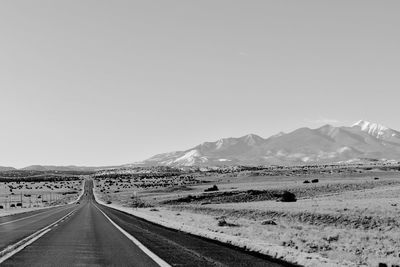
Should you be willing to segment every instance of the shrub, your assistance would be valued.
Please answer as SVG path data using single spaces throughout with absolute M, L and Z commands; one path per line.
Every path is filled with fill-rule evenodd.
M 338 241 L 339 239 L 339 235 L 337 234 L 333 234 L 335 235 L 330 235 L 326 237 L 322 238 L 325 240 L 329 242 L 329 243 L 331 242 Z
M 18 207 L 22 207 L 22 203 L 17 203 L 16 206 Z
M 313 183 L 318 183 L 320 181 L 318 179 L 314 179 L 310 181 Z
M 263 225 L 276 225 L 278 224 L 274 221 L 269 219 L 270 220 L 266 220 L 261 223 Z
M 309 180 L 305 180 L 305 181 L 302 182 L 304 183 L 310 183 L 310 181 Z
M 295 194 L 288 191 L 284 191 L 282 195 L 281 200 L 283 202 L 296 202 L 297 200 Z
M 147 203 L 139 198 L 134 198 L 132 202 L 131 207 L 138 208 L 143 208 L 152 207 L 152 205 L 148 203 Z
M 220 218 L 218 221 L 218 226 L 223 227 L 221 226 L 226 226 L 228 224 L 225 219 L 226 218 Z
M 232 223 L 226 221 L 226 218 L 223 216 L 216 219 L 218 219 L 218 226 L 222 227 L 224 226 L 233 227 L 237 227 L 240 225 Z
M 0 209 L 4 209 L 3 205 L 0 205 Z
M 11 204 L 10 207 L 13 208 L 15 207 L 15 204 Z
M 204 190 L 204 192 L 220 191 L 219 190 L 219 188 L 215 185 L 213 185 L 213 186 Z

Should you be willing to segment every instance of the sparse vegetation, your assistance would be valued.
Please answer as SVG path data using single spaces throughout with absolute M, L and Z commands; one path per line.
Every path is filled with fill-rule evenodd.
M 132 192 L 135 191 L 143 201 L 149 201 L 155 207 L 148 209 L 142 209 L 137 211 L 153 214 L 156 222 L 161 217 L 171 219 L 175 224 L 181 222 L 186 226 L 191 225 L 198 228 L 246 240 L 271 243 L 303 253 L 309 253 L 340 261 L 350 261 L 360 265 L 378 266 L 378 260 L 392 264 L 394 257 L 400 253 L 397 249 L 390 249 L 398 247 L 397 232 L 400 227 L 397 216 L 399 207 L 397 198 L 400 185 L 397 169 L 391 166 L 384 172 L 385 167 L 339 166 L 315 167 L 311 166 L 299 167 L 274 167 L 268 168 L 243 169 L 230 167 L 196 173 L 191 167 L 186 170 L 198 181 L 194 184 L 181 186 L 137 187 L 135 183 L 140 183 L 140 180 L 124 179 L 116 179 L 111 182 L 103 179 L 97 179 L 97 189 L 103 197 L 117 204 L 122 203 L 126 207 L 133 201 Z M 380 200 L 370 196 L 363 198 L 363 194 L 373 194 L 375 191 Z M 214 185 L 218 187 L 218 191 L 206 191 Z M 385 190 L 398 190 L 388 196 Z M 374 178 L 376 174 L 380 176 L 378 180 Z M 122 191 L 115 194 L 116 189 Z M 337 258 L 338 252 L 342 257 Z
M 219 191 L 219 189 L 216 185 L 212 185 L 214 186 L 208 188 L 203 191 L 205 192 L 210 192 Z

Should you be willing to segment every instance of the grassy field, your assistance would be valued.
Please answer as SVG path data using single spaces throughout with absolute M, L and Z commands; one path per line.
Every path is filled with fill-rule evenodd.
M 253 175 L 247 172 L 243 173 L 196 176 L 197 180 L 205 183 L 171 187 L 140 190 L 114 185 L 105 193 L 103 181 L 97 182 L 96 190 L 103 201 L 126 207 L 153 207 L 141 210 L 156 221 L 178 222 L 183 225 L 217 234 L 221 234 L 244 240 L 250 244 L 263 244 L 267 247 L 273 245 L 289 251 L 284 258 L 289 260 L 306 255 L 317 255 L 328 260 L 338 261 L 339 266 L 377 266 L 382 263 L 394 266 L 400 262 L 400 177 L 399 171 L 374 169 L 366 170 L 339 173 L 308 173 L 300 175 L 295 174 L 278 176 Z M 296 195 L 297 202 L 281 202 L 282 195 L 286 190 Z M 315 256 L 310 256 L 310 261 L 301 261 L 308 266 L 323 266 L 322 262 L 315 262 Z M 214 185 L 218 186 L 218 191 L 203 192 Z M 137 205 L 138 201 L 146 205 Z M 318 178 L 318 182 L 310 182 Z M 304 183 L 307 179 L 310 183 Z

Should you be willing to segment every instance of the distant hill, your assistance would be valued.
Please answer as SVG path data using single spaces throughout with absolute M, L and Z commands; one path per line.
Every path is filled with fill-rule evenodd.
M 8 167 L 0 166 L 0 171 L 9 171 L 16 170 L 16 169 L 12 167 Z
M 281 165 L 314 164 L 344 162 L 353 162 L 359 159 L 379 159 L 400 161 L 400 132 L 378 124 L 361 120 L 349 127 L 337 127 L 326 125 L 316 129 L 301 128 L 289 133 L 280 133 L 265 139 L 257 135 L 251 134 L 237 138 L 224 138 L 214 142 L 206 142 L 184 151 L 178 151 L 156 155 L 146 160 L 130 165 L 139 166 L 155 166 L 159 165 L 172 166 L 190 166 L 199 165 L 207 166 L 230 165 L 264 165 L 277 164 Z
M 61 171 L 59 172 L 66 171 L 73 171 L 86 172 L 86 171 L 90 172 L 102 169 L 104 168 L 99 167 L 95 167 L 75 166 L 56 166 L 38 165 L 33 165 L 26 167 L 21 169 L 21 170 L 40 171 Z

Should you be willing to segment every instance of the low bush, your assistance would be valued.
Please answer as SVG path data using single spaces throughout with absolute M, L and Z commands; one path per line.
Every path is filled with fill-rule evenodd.
M 225 217 L 223 216 L 219 218 L 217 218 L 218 220 L 218 226 L 222 227 L 226 226 L 231 227 L 238 227 L 239 225 L 233 223 L 227 222 Z
M 311 180 L 311 183 L 318 183 L 320 181 L 318 179 L 315 179 Z
M 310 181 L 309 180 L 305 180 L 305 181 L 302 182 L 304 183 L 310 183 Z
M 269 219 L 270 220 L 266 220 L 261 223 L 263 225 L 276 225 L 278 224 L 274 221 Z
M 218 221 L 218 226 L 223 227 L 221 226 L 226 226 L 228 224 L 225 219 L 226 218 L 220 218 Z
M 213 186 L 204 190 L 204 192 L 208 192 L 219 191 L 219 188 L 215 185 L 213 185 Z
M 285 202 L 296 202 L 297 200 L 297 199 L 294 193 L 292 193 L 288 191 L 284 191 L 281 197 L 280 201 Z
M 132 202 L 131 207 L 138 208 L 145 208 L 152 207 L 152 205 L 144 201 L 139 198 L 134 198 Z

